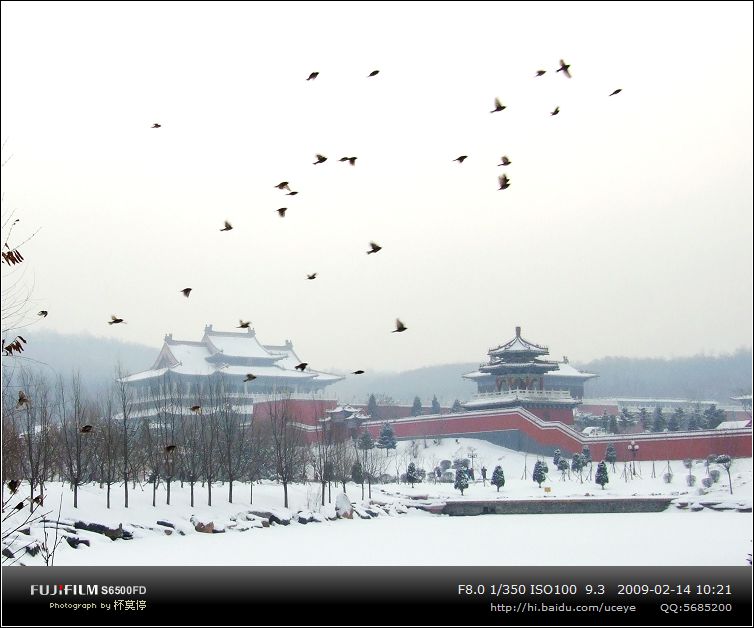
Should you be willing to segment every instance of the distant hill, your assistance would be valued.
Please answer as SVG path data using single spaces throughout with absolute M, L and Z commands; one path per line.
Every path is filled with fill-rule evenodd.
M 749 347 L 730 354 L 715 356 L 701 355 L 674 359 L 609 357 L 573 366 L 600 376 L 587 382 L 585 392 L 587 397 L 659 397 L 727 401 L 730 396 L 752 392 L 752 351 Z M 111 383 L 119 360 L 126 372 L 134 372 L 149 368 L 156 358 L 161 348 L 86 335 L 67 335 L 50 332 L 39 332 L 29 336 L 23 363 L 54 376 L 59 373 L 68 379 L 74 370 L 79 370 L 83 382 L 90 390 Z M 402 372 L 378 372 L 355 376 L 351 375 L 327 389 L 344 402 L 364 402 L 371 393 L 392 398 L 395 403 L 410 404 L 417 395 L 427 407 L 435 394 L 442 405 L 451 405 L 454 399 L 465 400 L 477 390 L 474 384 L 462 378 L 463 374 L 476 370 L 479 365 L 477 361 L 424 367 Z

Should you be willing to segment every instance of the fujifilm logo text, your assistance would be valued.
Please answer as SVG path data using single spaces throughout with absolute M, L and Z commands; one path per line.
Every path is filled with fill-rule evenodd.
M 83 585 L 79 584 L 71 585 L 41 585 L 35 584 L 30 586 L 32 596 L 36 595 L 47 596 L 72 596 L 76 595 L 83 596 L 87 596 L 98 595 L 98 585 Z

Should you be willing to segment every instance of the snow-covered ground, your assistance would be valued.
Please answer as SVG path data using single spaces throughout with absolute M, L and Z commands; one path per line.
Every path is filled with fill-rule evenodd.
M 188 485 L 173 482 L 171 505 L 166 505 L 164 485 L 158 488 L 156 507 L 152 507 L 151 485 L 129 487 L 130 508 L 123 508 L 123 487 L 113 486 L 111 510 L 106 508 L 105 491 L 92 484 L 79 488 L 79 508 L 73 509 L 71 490 L 58 483 L 48 485 L 44 509 L 48 517 L 66 522 L 70 533 L 91 544 L 73 548 L 64 541 L 56 552 L 54 565 L 745 565 L 752 546 L 752 513 L 735 510 L 752 506 L 752 459 L 733 460 L 733 496 L 729 491 L 727 475 L 721 468 L 720 481 L 709 489 L 699 489 L 706 470 L 702 460 L 694 463 L 697 486 L 689 488 L 686 483 L 687 470 L 680 461 L 669 461 L 674 476 L 669 484 L 662 479 L 669 462 L 656 461 L 654 479 L 651 462 L 637 463 L 637 478 L 623 473 L 625 465 L 618 462 L 604 491 L 584 474 L 583 484 L 574 473 L 563 481 L 549 458 L 550 475 L 540 489 L 530 476 L 537 458 L 474 439 L 444 439 L 440 445 L 404 442 L 392 454 L 386 471 L 395 473 L 395 462 L 404 469 L 412 459 L 419 468 L 432 469 L 442 461 L 468 457 L 473 448 L 476 478 L 462 496 L 451 484 L 424 482 L 412 488 L 405 484 L 374 485 L 371 496 L 384 507 L 370 506 L 377 517 L 329 520 L 334 514 L 335 497 L 343 488 L 333 486 L 332 503 L 322 508 L 319 484 L 296 484 L 289 486 L 289 510 L 283 509 L 283 487 L 270 482 L 254 485 L 253 505 L 249 505 L 249 484 L 234 483 L 234 503 L 228 503 L 227 484 L 212 486 L 213 507 L 207 506 L 207 488 L 195 485 L 195 507 L 190 507 Z M 662 513 L 602 514 L 489 515 L 462 518 L 431 514 L 411 507 L 420 496 L 422 503 L 461 499 L 513 499 L 587 496 L 595 498 L 667 495 L 690 504 L 684 510 L 672 505 Z M 113 540 L 102 534 L 73 528 L 77 520 L 130 531 L 133 540 Z M 479 468 L 486 466 L 488 479 L 498 463 L 504 469 L 506 481 L 500 491 L 480 481 Z M 292 523 L 262 527 L 263 514 L 249 515 L 248 510 L 269 511 Z M 361 504 L 361 486 L 349 482 L 346 493 L 364 515 L 369 499 Z M 27 534 L 19 534 L 15 548 L 43 537 L 42 526 L 37 522 Z M 224 534 L 208 534 L 195 531 L 196 522 L 211 523 Z M 22 564 L 45 564 L 41 555 L 18 554 Z M 305 524 L 296 521 L 298 510 L 316 514 L 317 521 Z M 731 510 L 715 511 L 700 504 L 718 503 Z M 174 529 L 156 522 L 170 522 Z

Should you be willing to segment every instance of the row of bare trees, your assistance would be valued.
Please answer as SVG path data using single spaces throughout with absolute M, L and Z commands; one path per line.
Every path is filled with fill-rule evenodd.
M 254 418 L 219 377 L 210 381 L 201 394 L 188 400 L 186 387 L 167 378 L 137 392 L 119 377 L 108 391 L 95 396 L 87 393 L 78 376 L 52 381 L 37 373 L 19 368 L 13 383 L 3 382 L 3 447 L 2 468 L 3 482 L 24 481 L 29 485 L 30 499 L 45 493 L 45 482 L 63 481 L 72 489 L 74 507 L 78 507 L 80 486 L 94 482 L 106 491 L 106 505 L 110 509 L 113 489 L 122 489 L 124 506 L 129 507 L 129 487 L 152 485 L 152 504 L 156 506 L 160 484 L 164 485 L 166 504 L 171 504 L 171 489 L 176 481 L 190 486 L 190 506 L 194 506 L 197 483 L 207 490 L 207 504 L 212 506 L 212 491 L 220 482 L 227 486 L 229 503 L 234 501 L 234 486 L 238 481 L 250 484 L 249 501 L 253 501 L 254 482 L 267 478 L 282 484 L 284 506 L 288 506 L 289 484 L 311 479 L 321 484 L 321 502 L 332 498 L 332 483 L 345 485 L 352 479 L 354 464 L 358 462 L 371 491 L 371 483 L 383 475 L 391 458 L 376 451 L 370 437 L 354 438 L 339 426 L 324 420 L 316 426 L 313 442 L 307 443 L 304 427 L 289 398 L 281 393 L 255 408 Z M 18 390 L 23 390 L 30 402 L 19 404 Z

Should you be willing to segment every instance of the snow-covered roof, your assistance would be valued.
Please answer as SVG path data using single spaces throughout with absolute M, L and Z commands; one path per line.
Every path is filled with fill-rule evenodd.
M 488 378 L 493 377 L 490 373 L 483 373 L 478 370 L 473 372 L 465 374 L 461 377 L 468 379 L 472 379 Z
M 739 429 L 744 428 L 751 427 L 751 420 L 740 420 L 738 421 L 725 421 L 720 423 L 715 429 Z
M 531 353 L 540 354 L 549 352 L 549 348 L 529 342 L 521 337 L 521 328 L 516 326 L 516 336 L 504 344 L 492 349 L 487 353 L 490 355 L 496 355 L 519 352 L 522 353 Z
M 546 372 L 545 375 L 560 377 L 571 377 L 585 379 L 597 377 L 599 375 L 580 371 L 566 362 L 558 363 L 558 368 L 551 371 Z
M 273 355 L 264 347 L 259 342 L 253 329 L 246 332 L 218 332 L 208 329 L 205 333 L 202 342 L 206 343 L 210 348 L 215 348 L 217 352 L 222 352 L 224 356 L 240 357 L 245 358 L 253 358 L 271 362 L 282 359 L 280 355 Z

